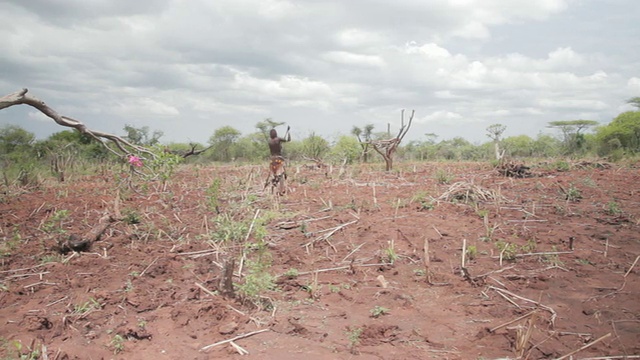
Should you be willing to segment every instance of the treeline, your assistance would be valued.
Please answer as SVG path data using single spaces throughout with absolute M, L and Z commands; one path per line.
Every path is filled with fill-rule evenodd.
M 523 135 L 501 138 L 506 129 L 505 125 L 495 124 L 487 128 L 487 142 L 475 145 L 461 137 L 438 141 L 437 134 L 426 134 L 423 140 L 415 140 L 402 143 L 395 154 L 395 161 L 494 161 L 498 153 L 508 159 L 544 158 L 567 157 L 603 157 L 613 162 L 640 153 L 640 111 L 628 111 L 619 115 L 607 125 L 597 126 L 598 122 L 587 120 L 553 121 L 547 126 L 555 130 L 555 135 L 539 134 L 534 137 Z M 75 131 L 66 130 L 53 134 L 44 140 L 36 140 L 34 135 L 20 127 L 11 125 L 0 128 L 0 161 L 5 184 L 15 179 L 24 182 L 34 168 L 45 165 L 58 177 L 63 177 L 66 170 L 72 167 L 83 169 L 96 164 L 122 163 L 122 159 L 117 159 L 100 143 Z M 147 127 L 137 128 L 129 125 L 125 126 L 123 138 L 136 145 L 142 145 L 160 151 L 180 154 L 196 147 L 209 149 L 200 155 L 187 158 L 187 162 L 208 163 L 219 162 L 258 163 L 266 160 L 269 155 L 267 144 L 269 130 L 284 124 L 269 119 L 256 123 L 256 131 L 245 135 L 231 126 L 224 126 L 215 130 L 206 144 L 161 143 L 162 131 L 152 131 Z M 354 127 L 350 134 L 330 140 L 311 132 L 284 145 L 284 155 L 292 161 L 321 161 L 325 163 L 381 162 L 382 158 L 374 152 L 369 142 L 392 137 L 386 132 L 375 132 L 374 125 L 368 125 L 363 128 Z M 640 110 L 640 98 L 634 98 L 628 101 Z

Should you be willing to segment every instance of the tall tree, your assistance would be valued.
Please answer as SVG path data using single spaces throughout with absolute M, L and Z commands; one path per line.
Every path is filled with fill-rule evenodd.
M 302 149 L 303 155 L 313 160 L 319 161 L 328 152 L 330 148 L 329 143 L 325 139 L 318 135 L 317 136 L 313 131 L 308 137 L 302 140 Z
M 627 100 L 627 103 L 630 104 L 635 107 L 639 110 L 640 110 L 640 97 L 634 97 Z
M 225 161 L 230 161 L 232 156 L 231 157 L 231 153 L 232 148 L 237 141 L 241 134 L 238 130 L 230 126 L 224 126 L 217 129 L 214 133 L 210 138 L 208 142 L 214 148 L 216 160 Z
M 279 122 L 275 121 L 270 118 L 266 118 L 264 121 L 260 121 L 254 126 L 263 134 L 265 141 L 269 141 L 269 134 L 270 130 L 282 125 L 286 123 L 284 122 Z
M 137 145 L 146 146 L 152 146 L 157 144 L 160 138 L 164 135 L 162 131 L 156 130 L 151 133 L 149 127 L 145 126 L 138 128 L 134 127 L 130 125 L 126 124 L 124 129 L 127 134 L 124 138 L 133 144 Z
M 573 153 L 579 150 L 583 147 L 585 140 L 582 131 L 598 124 L 598 122 L 593 120 L 566 120 L 562 121 L 553 121 L 548 123 L 550 128 L 560 129 L 562 133 L 566 153 Z
M 619 115 L 610 123 L 597 129 L 597 135 L 598 140 L 603 148 L 607 150 L 614 150 L 617 148 L 621 148 L 635 152 L 640 152 L 640 111 L 627 111 Z

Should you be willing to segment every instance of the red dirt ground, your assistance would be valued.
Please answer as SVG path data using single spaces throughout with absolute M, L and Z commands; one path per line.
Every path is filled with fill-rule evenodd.
M 328 173 L 305 166 L 290 167 L 289 192 L 274 206 L 272 194 L 261 190 L 267 166 L 210 167 L 182 166 L 166 185 L 134 179 L 135 192 L 124 186 L 117 201 L 118 178 L 108 174 L 70 178 L 64 184 L 48 180 L 35 189 L 2 188 L 0 205 L 0 354 L 9 359 L 37 350 L 43 359 L 432 359 L 557 358 L 587 346 L 572 357 L 640 355 L 640 263 L 634 263 L 640 254 L 640 173 L 637 166 L 576 167 L 566 173 L 534 166 L 533 177 L 518 179 L 503 177 L 485 164 L 398 164 L 395 172 L 385 173 L 376 166 L 356 166 Z M 221 265 L 229 258 L 236 258 L 234 283 L 243 284 L 251 274 L 249 260 L 239 267 L 241 253 L 256 262 L 259 229 L 271 258 L 270 275 L 278 275 L 275 288 L 262 290 L 254 300 L 220 296 Z M 56 242 L 87 233 L 105 213 L 114 214 L 117 208 L 124 214 L 139 214 L 140 223 L 114 222 L 87 252 L 59 254 Z M 236 242 L 215 246 L 211 235 L 217 231 L 210 187 L 216 178 L 221 179 L 218 216 L 249 223 L 254 216 L 264 223 Z M 250 353 L 242 357 L 230 342 L 203 351 L 204 346 L 262 329 L 267 330 L 233 342 Z M 463 241 L 472 258 L 466 260 L 464 277 L 461 260 Z M 428 244 L 428 270 L 425 266 L 425 240 Z

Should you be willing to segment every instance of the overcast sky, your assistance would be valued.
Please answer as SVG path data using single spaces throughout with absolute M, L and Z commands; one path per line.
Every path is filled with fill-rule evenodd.
M 232 0 L 3 0 L 0 4 L 0 97 L 25 87 L 59 113 L 80 120 L 93 129 L 123 135 L 124 124 L 164 131 L 161 142 L 206 142 L 216 129 L 228 124 L 246 134 L 256 131 L 255 124 L 268 117 L 291 125 L 293 137 L 302 138 L 314 132 L 329 139 L 350 132 L 353 126 L 375 125 L 375 131 L 385 131 L 388 122 L 395 133 L 400 125 L 400 109 L 415 109 L 416 115 L 407 139 L 424 141 L 426 133 L 436 133 L 439 141 L 461 136 L 475 143 L 488 141 L 485 129 L 496 122 L 507 126 L 505 136 L 553 132 L 545 127 L 549 121 L 584 119 L 607 123 L 620 113 L 632 109 L 625 100 L 640 95 L 640 2 L 636 0 L 343 0 L 332 1 Z M 29 106 L 21 106 L 0 110 L 0 125 L 17 124 L 43 138 L 64 129 Z

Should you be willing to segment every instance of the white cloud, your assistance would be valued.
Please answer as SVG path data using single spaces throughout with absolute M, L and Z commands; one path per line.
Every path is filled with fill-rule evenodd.
M 488 125 L 500 119 L 519 129 L 535 131 L 551 119 L 573 118 L 582 112 L 602 122 L 612 118 L 627 98 L 640 95 L 640 79 L 637 72 L 640 47 L 618 45 L 637 42 L 632 29 L 640 18 L 628 9 L 636 5 L 632 0 L 622 0 L 613 4 L 572 0 L 452 0 L 342 1 L 324 0 L 301 2 L 282 0 L 153 0 L 142 2 L 61 0 L 56 2 L 11 0 L 0 3 L 0 34 L 6 43 L 0 62 L 0 92 L 8 93 L 25 86 L 65 115 L 83 117 L 101 126 L 159 118 L 148 126 L 167 126 L 164 120 L 193 121 L 195 125 L 176 131 L 163 127 L 167 140 L 180 141 L 180 136 L 207 140 L 201 130 L 230 124 L 251 132 L 254 123 L 267 116 L 279 120 L 300 119 L 296 125 L 324 134 L 375 121 L 377 128 L 396 118 L 398 109 L 416 109 L 416 123 L 446 137 L 455 125 L 463 124 L 455 135 L 478 137 L 472 126 Z M 0 125 L 10 117 L 0 110 Z
M 323 54 L 322 58 L 329 61 L 341 64 L 357 66 L 362 66 L 380 68 L 385 66 L 385 61 L 381 57 L 373 55 L 368 55 L 358 54 L 342 51 L 334 51 Z
M 640 96 L 640 78 L 638 77 L 631 77 L 627 82 L 627 86 L 630 91 L 635 94 L 637 94 L 633 96 Z

